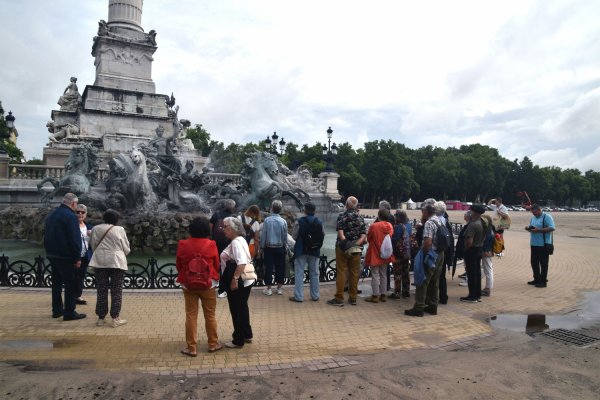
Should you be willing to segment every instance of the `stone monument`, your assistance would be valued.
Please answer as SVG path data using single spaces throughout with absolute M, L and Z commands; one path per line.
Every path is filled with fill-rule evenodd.
M 86 86 L 81 95 L 77 86 L 77 78 L 73 77 L 58 102 L 60 109 L 51 111 L 51 120 L 46 124 L 50 134 L 49 141 L 43 152 L 44 164 L 55 166 L 63 165 L 74 147 L 87 143 L 97 149 L 101 167 L 106 167 L 108 160 L 118 153 L 128 151 L 137 146 L 146 144 L 157 137 L 156 132 L 162 130 L 164 137 L 171 139 L 172 149 L 181 159 L 193 161 L 196 166 L 201 167 L 207 161 L 187 144 L 180 144 L 178 138 L 186 127 L 187 120 L 178 121 L 179 106 L 175 106 L 175 97 L 157 93 L 152 77 L 152 64 L 157 47 L 156 31 L 152 30 L 146 33 L 142 27 L 142 16 L 143 0 L 109 0 L 108 21 L 100 20 L 97 33 L 93 40 L 92 53 L 96 70 L 94 84 Z

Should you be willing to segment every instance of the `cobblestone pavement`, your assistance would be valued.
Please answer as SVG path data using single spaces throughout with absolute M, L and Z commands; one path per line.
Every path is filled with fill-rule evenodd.
M 403 311 L 412 306 L 413 298 L 372 304 L 363 301 L 370 293 L 370 281 L 359 282 L 363 292 L 357 306 L 331 307 L 325 301 L 333 297 L 334 284 L 321 284 L 321 301 L 292 302 L 288 300 L 294 289 L 286 286 L 283 296 L 264 296 L 259 288 L 253 290 L 250 299 L 251 321 L 255 337 L 254 341 L 240 349 L 224 349 L 215 353 L 203 352 L 206 345 L 201 318 L 199 324 L 198 358 L 182 356 L 178 351 L 184 347 L 184 304 L 181 291 L 125 291 L 122 314 L 130 323 L 116 329 L 95 326 L 95 292 L 91 290 L 84 292 L 89 304 L 77 310 L 88 314 L 88 318 L 71 322 L 51 318 L 49 290 L 0 288 L 0 361 L 21 362 L 43 365 L 76 365 L 83 368 L 112 371 L 134 370 L 152 373 L 192 376 L 215 373 L 234 373 L 240 375 L 256 375 L 275 370 L 299 367 L 315 370 L 340 367 L 357 363 L 357 356 L 390 349 L 447 348 L 466 345 L 471 341 L 494 333 L 485 319 L 500 313 L 526 314 L 530 313 L 561 314 L 574 310 L 582 292 L 600 289 L 600 269 L 597 262 L 600 254 L 598 238 L 555 235 L 556 253 L 551 257 L 548 288 L 542 289 L 525 284 L 530 278 L 528 233 L 512 230 L 505 235 L 507 249 L 503 258 L 494 257 L 495 282 L 491 297 L 485 297 L 482 303 L 468 304 L 459 302 L 458 297 L 466 295 L 466 288 L 458 286 L 458 278 L 449 281 L 449 304 L 439 306 L 438 315 L 419 318 L 404 316 Z M 232 327 L 226 299 L 219 299 L 217 308 L 218 330 L 221 341 L 229 341 Z M 310 298 L 306 287 L 305 297 Z

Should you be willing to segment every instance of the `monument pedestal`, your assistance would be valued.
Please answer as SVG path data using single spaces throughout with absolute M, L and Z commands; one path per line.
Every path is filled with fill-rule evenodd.
M 319 178 L 322 178 L 325 186 L 325 195 L 329 197 L 333 200 L 340 200 L 341 197 L 338 191 L 338 187 L 337 182 L 340 175 L 335 172 L 323 172 L 319 174 Z

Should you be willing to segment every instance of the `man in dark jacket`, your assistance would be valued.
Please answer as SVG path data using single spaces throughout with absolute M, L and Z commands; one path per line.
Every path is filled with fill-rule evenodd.
M 82 243 L 78 220 L 75 213 L 78 203 L 77 195 L 68 192 L 63 198 L 61 205 L 46 217 L 44 244 L 46 255 L 50 262 L 52 274 L 52 318 L 58 318 L 62 316 L 64 321 L 78 320 L 86 317 L 86 315 L 75 312 L 76 269 L 80 267 Z M 64 298 L 64 304 L 62 298 L 62 290 L 63 284 L 65 289 Z
M 294 296 L 289 297 L 290 301 L 301 302 L 304 300 L 304 272 L 308 266 L 310 286 L 310 296 L 313 301 L 318 301 L 320 297 L 319 286 L 319 263 L 320 250 L 322 246 L 322 241 L 316 239 L 314 243 L 306 244 L 306 240 L 312 239 L 311 231 L 318 230 L 320 234 L 317 239 L 323 239 L 325 235 L 323 224 L 315 215 L 316 208 L 314 204 L 310 203 L 306 203 L 304 209 L 306 216 L 299 218 L 294 226 L 292 236 L 296 241 L 294 249 L 295 257 L 294 263 L 295 279 L 295 283 Z M 307 248 L 309 244 L 313 247 Z

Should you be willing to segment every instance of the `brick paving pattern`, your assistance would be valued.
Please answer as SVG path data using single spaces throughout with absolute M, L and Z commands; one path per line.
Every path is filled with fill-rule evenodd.
M 125 291 L 121 316 L 130 322 L 118 329 L 95 326 L 95 290 L 88 290 L 84 293 L 89 305 L 78 307 L 78 311 L 89 314 L 85 320 L 69 322 L 51 318 L 50 290 L 0 288 L 0 360 L 51 364 L 76 365 L 99 370 L 136 370 L 160 375 L 191 376 L 214 374 L 261 375 L 272 371 L 294 368 L 317 370 L 342 367 L 359 363 L 362 357 L 371 353 L 392 350 L 434 348 L 442 351 L 465 346 L 476 339 L 495 334 L 485 319 L 500 313 L 526 314 L 530 313 L 559 314 L 574 310 L 582 292 L 600 289 L 599 238 L 579 238 L 556 235 L 556 254 L 551 257 L 548 288 L 541 289 L 525 284 L 532 277 L 529 262 L 528 233 L 510 230 L 505 236 L 507 249 L 503 258 L 494 257 L 495 285 L 491 297 L 484 297 L 481 303 L 460 303 L 457 298 L 466 294 L 467 289 L 458 285 L 458 277 L 451 280 L 448 272 L 449 304 L 438 306 L 438 315 L 419 318 L 404 316 L 403 311 L 413 305 L 414 297 L 371 305 L 363 300 L 370 295 L 370 281 L 359 282 L 363 292 L 357 306 L 331 307 L 325 303 L 334 295 L 334 284 L 321 284 L 321 301 L 289 302 L 288 297 L 293 294 L 293 287 L 286 287 L 283 296 L 263 296 L 260 289 L 253 289 L 250 299 L 251 321 L 255 337 L 253 343 L 245 345 L 243 349 L 224 349 L 215 353 L 207 353 L 201 317 L 199 323 L 198 358 L 182 356 L 178 351 L 184 347 L 184 303 L 180 291 Z M 222 342 L 230 340 L 232 326 L 226 299 L 218 299 L 217 313 L 219 337 Z M 309 298 L 307 286 L 305 296 Z

